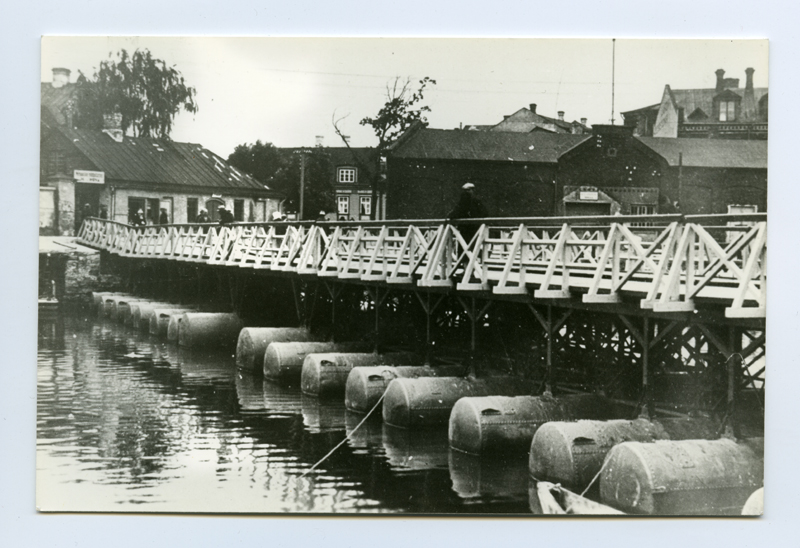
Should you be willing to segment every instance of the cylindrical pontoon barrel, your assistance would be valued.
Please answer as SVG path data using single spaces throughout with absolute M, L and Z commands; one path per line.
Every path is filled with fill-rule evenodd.
M 132 297 L 127 299 L 120 299 L 117 303 L 113 319 L 121 323 L 129 323 L 128 320 L 132 314 L 132 306 L 137 303 L 142 302 L 147 302 L 146 299 Z
M 764 491 L 763 487 L 752 493 L 752 495 L 747 500 L 741 512 L 742 515 L 759 516 L 763 514 L 763 501 Z
M 162 307 L 154 308 L 149 315 L 149 333 L 162 338 L 167 337 L 168 340 L 177 341 L 177 330 L 175 331 L 174 338 L 169 339 L 169 330 L 170 322 L 173 316 L 178 317 L 191 310 L 183 307 L 176 307 L 167 305 Z
M 115 292 L 92 292 L 93 309 L 98 315 L 102 316 L 104 312 L 104 303 L 106 298 L 111 296 L 120 295 L 124 295 L 123 293 Z
M 131 305 L 131 316 L 130 325 L 136 329 L 148 330 L 150 326 L 150 319 L 155 309 L 162 308 L 179 308 L 190 309 L 191 307 L 160 301 L 141 301 Z
M 712 440 L 657 441 L 653 443 L 627 442 L 616 445 L 608 454 L 600 476 L 600 496 L 604 503 L 628 513 L 655 515 L 723 515 L 739 514 L 748 498 L 754 490 L 762 486 L 764 477 L 763 438 L 753 438 L 738 443 L 728 439 Z
M 313 335 L 306 327 L 285 327 L 271 328 L 245 327 L 240 331 L 237 343 L 236 354 L 237 365 L 240 369 L 251 370 L 259 374 L 263 373 L 263 360 L 266 349 L 272 342 L 304 342 L 319 341 L 320 339 Z
M 122 300 L 126 301 L 130 299 L 134 299 L 135 297 L 125 294 L 114 294 L 103 297 L 103 311 L 102 315 L 106 317 L 112 318 L 112 319 L 116 317 L 116 311 L 118 302 Z
M 288 383 L 299 383 L 305 358 L 308 354 L 315 353 L 342 352 L 368 352 L 371 346 L 367 343 L 298 342 L 276 342 L 268 345 L 264 355 L 263 370 L 265 378 Z
M 651 442 L 660 439 L 669 439 L 668 435 L 660 425 L 643 419 L 602 421 L 596 420 L 582 420 L 575 422 L 565 422 L 555 421 L 542 425 L 535 434 L 530 445 L 529 462 L 529 472 L 535 478 L 561 484 L 566 488 L 579 491 L 585 488 L 601 468 L 606 454 L 616 444 L 628 441 Z
M 367 413 L 377 404 L 393 379 L 398 378 L 443 377 L 455 377 L 464 376 L 466 371 L 463 366 L 374 366 L 372 367 L 356 367 L 350 371 L 346 382 L 345 395 L 345 405 L 349 410 L 359 413 Z
M 505 452 L 511 451 L 523 453 L 530 448 L 532 439 L 537 430 L 545 423 L 556 420 L 573 420 L 589 418 L 601 419 L 610 418 L 612 414 L 612 403 L 605 398 L 590 394 L 579 394 L 555 397 L 549 396 L 525 396 L 507 397 L 503 396 L 467 397 L 460 399 L 453 407 L 449 421 L 449 441 L 451 448 L 471 454 L 480 454 L 498 451 Z
M 224 347 L 235 348 L 238 335 L 243 326 L 242 320 L 234 313 L 209 313 L 187 312 L 181 317 L 178 338 L 179 345 L 187 347 Z
M 307 394 L 320 396 L 337 395 L 344 393 L 349 373 L 355 367 L 382 365 L 413 365 L 421 363 L 422 358 L 411 352 L 397 352 L 384 354 L 364 353 L 316 353 L 307 355 L 303 363 L 301 378 L 301 390 Z
M 537 390 L 537 383 L 514 377 L 507 376 L 475 379 L 452 377 L 399 378 L 392 381 L 387 388 L 383 404 L 383 418 L 386 423 L 400 427 L 422 426 L 447 424 L 453 407 L 461 397 L 477 397 L 493 395 L 518 395 L 531 394 Z

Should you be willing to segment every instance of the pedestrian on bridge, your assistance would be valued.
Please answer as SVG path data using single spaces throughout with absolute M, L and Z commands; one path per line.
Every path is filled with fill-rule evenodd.
M 484 218 L 488 216 L 488 212 L 479 199 L 474 196 L 475 185 L 472 183 L 467 183 L 462 186 L 461 193 L 458 204 L 448 215 L 447 220 L 450 221 L 461 219 L 469 219 Z M 456 228 L 468 244 L 471 241 L 478 229 L 478 224 L 462 224 L 456 224 Z
M 232 213 L 228 209 L 223 206 L 219 206 L 218 210 L 219 212 L 219 221 L 220 225 L 226 225 L 230 224 L 234 222 L 234 217 Z
M 209 219 L 207 211 L 205 208 L 201 208 L 195 219 L 195 223 L 203 224 L 204 223 L 208 223 Z
M 169 223 L 169 217 L 166 208 L 161 208 L 160 211 L 159 220 L 159 224 L 162 225 L 168 225 Z

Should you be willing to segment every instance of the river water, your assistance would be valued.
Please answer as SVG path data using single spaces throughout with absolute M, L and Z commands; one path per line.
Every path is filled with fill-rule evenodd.
M 191 352 L 114 323 L 77 315 L 59 315 L 39 320 L 37 435 L 37 508 L 47 511 L 258 513 L 286 512 L 471 513 L 529 513 L 527 461 L 523 458 L 508 462 L 484 461 L 448 450 L 446 429 L 415 432 L 385 426 L 372 418 L 352 432 L 363 416 L 348 414 L 341 401 L 326 401 L 301 395 L 298 388 L 280 387 L 236 369 L 232 354 Z M 347 442 L 308 476 L 300 477 L 351 432 Z

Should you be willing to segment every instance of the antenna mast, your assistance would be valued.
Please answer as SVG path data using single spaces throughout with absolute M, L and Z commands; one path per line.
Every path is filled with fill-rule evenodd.
M 611 125 L 614 125 L 615 117 L 614 119 L 615 105 L 615 43 L 616 39 L 614 37 L 612 40 L 612 77 L 611 110 Z

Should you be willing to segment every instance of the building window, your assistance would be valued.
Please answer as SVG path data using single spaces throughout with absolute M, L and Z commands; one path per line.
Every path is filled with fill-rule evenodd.
M 352 183 L 356 182 L 356 168 L 339 168 L 338 173 L 338 179 L 337 179 L 339 183 Z
M 720 101 L 719 106 L 719 121 L 723 122 L 728 121 L 735 121 L 735 107 L 736 105 L 734 101 Z
M 349 215 L 349 196 L 343 195 L 337 197 L 337 213 L 340 215 Z
M 187 198 L 187 223 L 194 223 L 196 220 L 198 212 L 198 198 Z
M 243 199 L 234 199 L 234 220 L 238 222 L 244 221 L 244 215 L 245 203 Z
M 360 215 L 367 216 L 371 215 L 371 207 L 372 201 L 371 196 L 360 196 L 359 205 L 360 203 Z
M 618 152 L 617 148 L 613 147 L 609 147 L 607 150 L 607 156 L 610 157 L 616 157 Z

